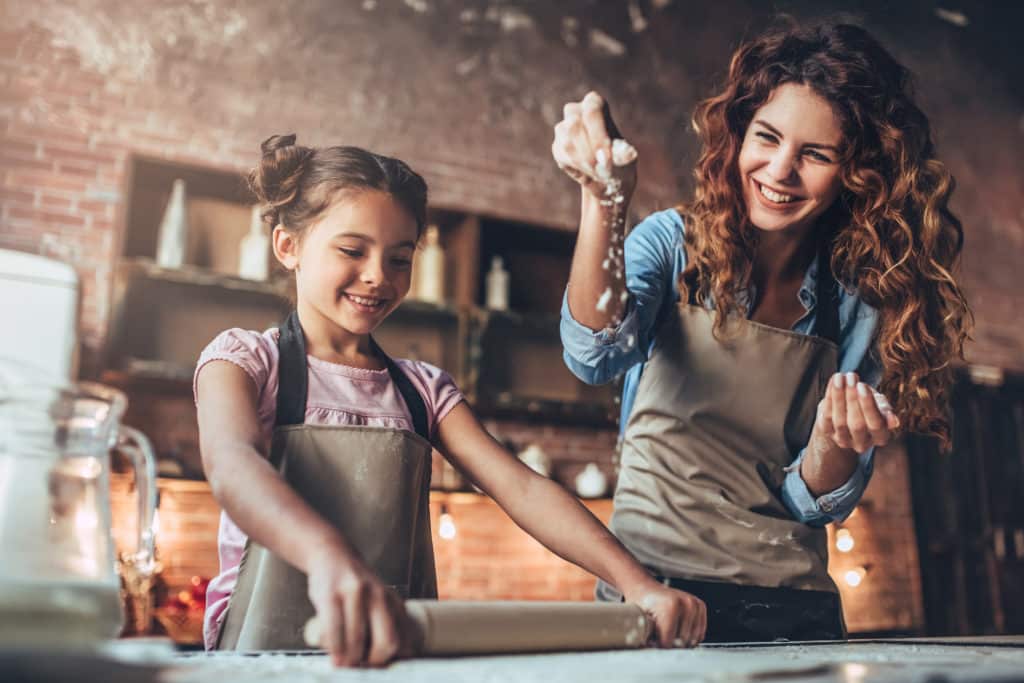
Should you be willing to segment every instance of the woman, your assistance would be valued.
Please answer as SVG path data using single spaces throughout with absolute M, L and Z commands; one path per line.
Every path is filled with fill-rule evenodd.
M 648 216 L 625 239 L 624 270 L 615 266 L 621 219 L 636 184 L 636 163 L 620 152 L 609 170 L 616 130 L 598 94 L 567 105 L 552 147 L 555 160 L 582 188 L 581 226 L 561 318 L 566 363 L 584 382 L 603 383 L 624 372 L 621 467 L 611 528 L 628 549 L 665 582 L 704 599 L 708 609 L 707 641 L 841 638 L 846 635 L 836 588 L 827 573 L 826 523 L 845 518 L 859 499 L 871 475 L 873 452 L 901 428 L 949 440 L 945 407 L 952 359 L 961 356 L 971 314 L 952 272 L 963 243 L 960 223 L 947 207 L 954 180 L 934 155 L 927 119 L 908 94 L 908 72 L 859 26 L 839 25 L 771 31 L 738 48 L 722 91 L 699 105 L 694 122 L 704 147 L 696 169 L 696 195 L 689 204 Z M 598 597 L 617 600 L 616 591 L 601 583 Z M 609 201 L 609 187 L 621 193 L 620 201 Z

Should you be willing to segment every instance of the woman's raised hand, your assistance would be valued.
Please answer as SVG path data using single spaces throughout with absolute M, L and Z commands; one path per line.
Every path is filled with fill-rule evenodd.
M 591 91 L 580 102 L 571 102 L 564 105 L 563 118 L 554 128 L 555 136 L 552 145 L 552 154 L 559 167 L 571 178 L 598 199 L 605 197 L 609 180 L 613 177 L 619 181 L 619 190 L 628 201 L 636 185 L 636 150 L 622 138 L 612 118 L 607 104 L 598 93 Z
M 347 554 L 326 548 L 310 562 L 308 578 L 308 595 L 316 610 L 320 633 L 320 643 L 329 653 L 335 666 L 383 666 L 396 657 L 409 656 L 413 648 L 414 629 L 400 598 L 392 589 L 386 586 L 364 565 Z
M 878 447 L 886 445 L 900 424 L 886 397 L 859 379 L 856 373 L 835 373 L 830 382 L 824 398 L 819 402 L 815 430 L 818 434 L 828 438 L 839 447 L 862 452 L 873 446 Z

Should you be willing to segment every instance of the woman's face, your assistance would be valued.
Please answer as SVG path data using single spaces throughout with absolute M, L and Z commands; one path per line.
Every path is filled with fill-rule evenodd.
M 804 233 L 836 199 L 841 188 L 839 159 L 842 141 L 841 124 L 829 103 L 805 85 L 789 83 L 777 87 L 766 102 L 756 111 L 743 139 L 738 164 L 745 202 L 751 224 L 764 231 Z

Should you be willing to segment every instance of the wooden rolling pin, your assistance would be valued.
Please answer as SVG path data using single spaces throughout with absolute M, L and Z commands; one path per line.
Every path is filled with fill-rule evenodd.
M 644 647 L 650 637 L 653 623 L 637 605 L 616 603 L 493 601 L 459 601 L 409 600 L 404 604 L 418 631 L 416 656 L 444 656 L 624 649 Z M 307 645 L 320 647 L 322 630 L 316 616 L 306 624 L 304 635 Z

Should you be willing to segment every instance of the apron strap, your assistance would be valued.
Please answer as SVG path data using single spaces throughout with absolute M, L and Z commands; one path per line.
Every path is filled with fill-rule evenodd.
M 370 337 L 371 348 L 386 364 L 392 380 L 396 385 L 404 400 L 411 414 L 415 432 L 429 442 L 429 431 L 426 407 L 422 397 L 404 371 L 401 370 L 391 357 L 384 352 L 374 339 Z
M 278 388 L 275 423 L 275 427 L 304 424 L 308 392 L 308 370 L 304 335 L 296 311 L 292 311 L 281 326 L 278 343 L 279 351 Z M 415 432 L 429 442 L 429 432 L 426 406 L 422 397 L 408 377 L 371 337 L 370 342 L 371 348 L 385 363 L 389 374 L 403 398 L 411 414 Z
M 275 427 L 304 424 L 308 390 L 308 371 L 304 335 L 298 320 L 297 312 L 292 311 L 280 327 L 278 345 L 279 350 L 278 389 L 276 407 Z

